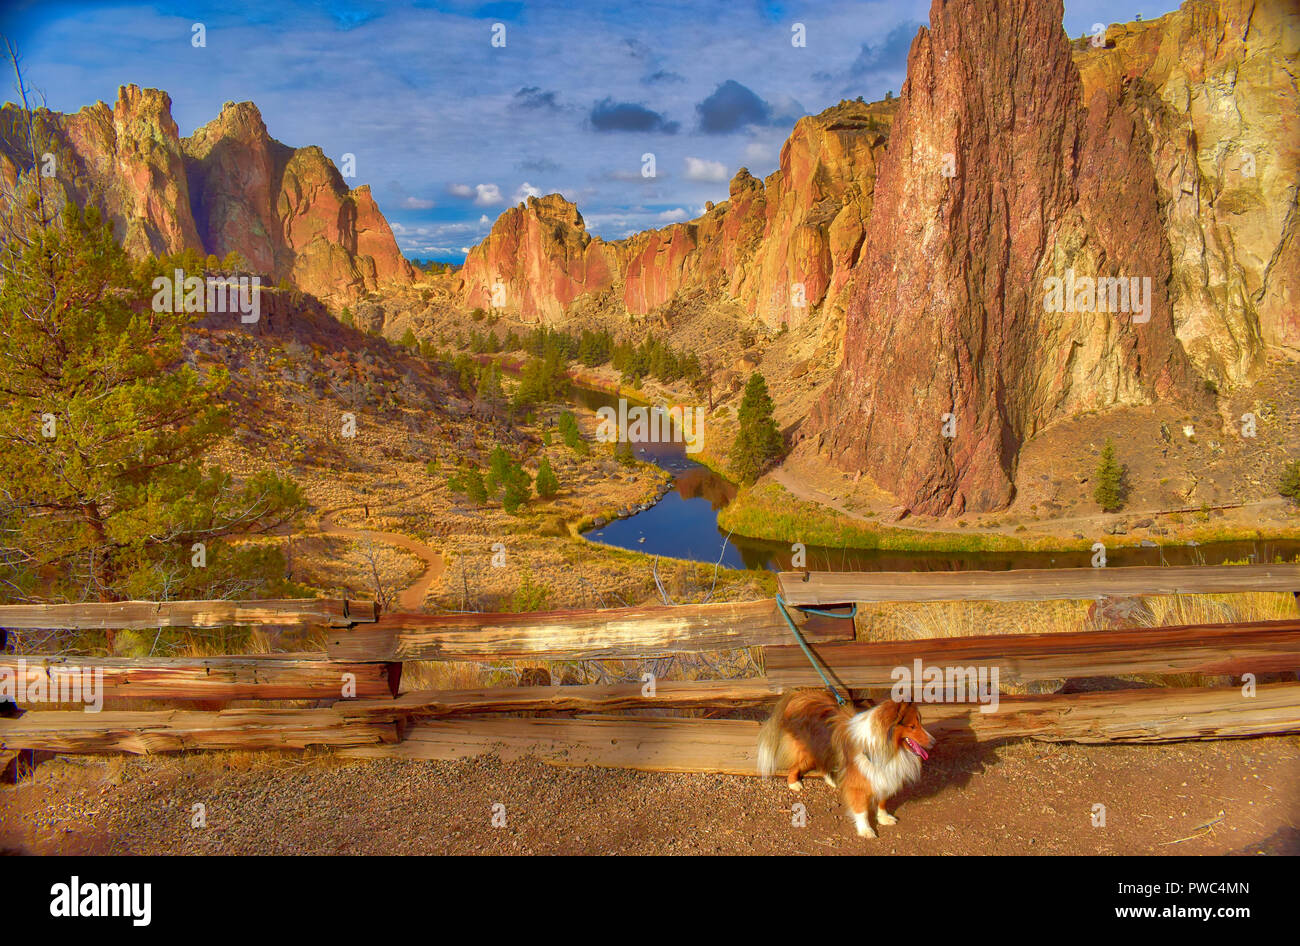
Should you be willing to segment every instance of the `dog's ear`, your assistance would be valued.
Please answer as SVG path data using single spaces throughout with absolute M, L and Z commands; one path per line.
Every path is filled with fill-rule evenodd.
M 902 722 L 906 714 L 907 709 L 910 704 L 906 702 L 891 701 L 893 703 L 888 712 L 889 727 L 887 733 L 887 739 L 892 740 L 895 730 Z

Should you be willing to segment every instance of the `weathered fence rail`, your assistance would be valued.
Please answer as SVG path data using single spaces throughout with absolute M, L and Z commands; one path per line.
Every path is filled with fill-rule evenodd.
M 360 698 L 392 698 L 398 694 L 402 663 L 340 663 L 305 654 L 271 654 L 257 656 L 189 658 L 105 658 L 0 656 L 0 675 L 7 672 L 27 694 L 42 686 L 41 693 L 54 695 L 69 688 L 59 677 L 98 672 L 97 691 L 102 697 L 163 700 L 308 699 L 337 699 L 346 691 Z
M 861 689 L 892 686 L 894 668 L 911 668 L 915 659 L 932 666 L 997 668 L 1003 685 L 1061 678 L 1143 674 L 1275 672 L 1300 667 L 1300 619 L 1262 622 L 1106 630 L 1082 632 L 924 639 L 895 642 L 829 643 L 816 649 L 821 662 L 846 688 Z M 767 679 L 780 687 L 815 686 L 821 681 L 798 646 L 768 648 L 765 653 Z
M 446 614 L 390 613 L 368 627 L 339 630 L 331 634 L 326 647 L 330 658 L 340 660 L 484 659 L 521 658 L 558 660 L 655 657 L 685 652 L 711 651 L 789 643 L 790 633 L 773 600 L 746 602 L 543 612 Z M 826 618 L 801 618 L 803 634 L 810 641 L 852 640 L 854 633 L 852 622 Z
M 555 764 L 607 765 L 675 771 L 752 772 L 756 724 L 747 720 L 608 715 L 628 710 L 730 710 L 763 707 L 788 687 L 820 683 L 774 601 L 513 614 L 379 614 L 373 602 L 309 598 L 295 601 L 140 602 L 0 606 L 0 628 L 100 629 L 250 625 L 327 627 L 326 653 L 190 658 L 83 658 L 28 655 L 0 657 L 0 679 L 48 686 L 77 670 L 101 671 L 105 697 L 171 700 L 317 700 L 316 708 L 74 712 L 33 709 L 0 721 L 0 760 L 22 748 L 66 752 L 148 752 L 217 748 L 297 748 L 321 744 L 354 756 L 458 758 L 495 749 L 506 755 L 531 752 Z M 881 642 L 859 641 L 852 621 L 803 614 L 798 608 L 864 601 L 1007 600 L 1300 590 L 1300 565 L 1197 568 L 1128 568 L 939 573 L 782 573 L 778 584 L 801 633 L 837 681 L 855 691 L 890 687 L 898 667 L 996 667 L 1002 684 L 1048 679 L 1143 674 L 1259 674 L 1300 669 L 1300 620 Z M 968 704 L 926 704 L 922 715 L 938 733 L 962 738 L 1140 742 L 1300 732 L 1300 683 L 1272 683 L 1248 697 L 1238 688 L 1139 688 L 1035 697 L 1002 696 L 996 713 Z M 399 692 L 402 660 L 539 660 L 634 659 L 751 647 L 762 648 L 766 675 L 747 679 Z M 500 714 L 548 714 L 531 719 Z
M 321 598 L 317 599 L 281 599 L 238 601 L 220 600 L 155 602 L 149 601 L 95 602 L 67 604 L 24 604 L 0 606 L 0 629 L 151 629 L 165 627 L 190 627 L 197 628 L 252 625 L 298 625 L 347 626 L 375 621 L 379 615 L 376 602 Z
M 851 602 L 912 602 L 966 600 L 1011 601 L 1063 599 L 1093 599 L 1120 596 L 1197 594 L 1262 591 L 1299 593 L 1300 589 L 1300 564 L 1206 566 L 1141 566 L 993 571 L 901 572 L 783 572 L 778 575 L 779 588 L 786 601 L 793 606 L 815 606 Z

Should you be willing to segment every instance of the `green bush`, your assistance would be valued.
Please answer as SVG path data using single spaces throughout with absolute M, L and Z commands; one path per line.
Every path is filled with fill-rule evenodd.
M 1300 458 L 1288 464 L 1284 469 L 1278 488 L 1281 495 L 1291 499 L 1293 503 L 1300 505 Z

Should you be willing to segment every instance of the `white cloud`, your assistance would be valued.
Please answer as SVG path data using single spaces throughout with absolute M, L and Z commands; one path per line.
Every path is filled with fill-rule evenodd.
M 679 207 L 671 210 L 665 211 L 657 215 L 658 220 L 666 223 L 679 222 L 690 218 L 689 212 L 683 208 Z
M 437 204 L 432 200 L 408 196 L 401 202 L 401 206 L 406 209 L 420 210 L 433 208 Z
M 503 203 L 503 197 L 497 184 L 479 184 L 475 186 L 476 195 L 474 203 L 479 206 L 489 206 Z
M 542 192 L 529 183 L 525 181 L 521 185 L 514 197 L 514 202 L 519 203 L 524 201 L 529 197 L 542 197 Z
M 774 150 L 769 144 L 761 142 L 752 142 L 744 148 L 744 154 L 747 161 L 758 163 L 768 162 L 774 158 Z
M 728 176 L 726 167 L 722 163 L 688 156 L 685 159 L 686 171 L 685 175 L 688 180 L 711 182 L 719 182 L 726 181 Z
M 474 196 L 475 192 L 474 188 L 467 184 L 452 184 L 448 186 L 448 192 L 454 196 L 467 199 Z
M 478 222 L 485 225 L 491 222 L 486 214 L 482 214 Z

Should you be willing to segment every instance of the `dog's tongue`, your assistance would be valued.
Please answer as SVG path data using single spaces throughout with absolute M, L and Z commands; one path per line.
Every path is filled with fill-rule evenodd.
M 917 755 L 922 758 L 923 761 L 928 760 L 928 753 L 920 745 L 910 738 L 907 738 L 906 741 L 908 748 Z

